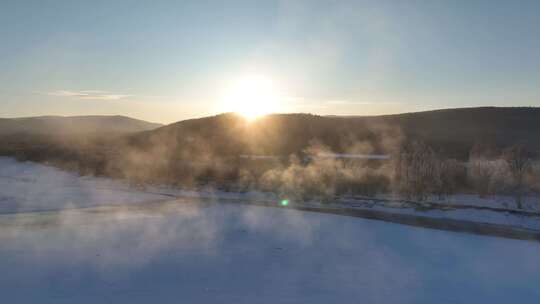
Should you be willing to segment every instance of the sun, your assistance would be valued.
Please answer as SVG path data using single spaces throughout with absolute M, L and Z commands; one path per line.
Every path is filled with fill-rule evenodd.
M 247 75 L 234 81 L 227 90 L 223 99 L 223 107 L 226 112 L 234 112 L 244 117 L 249 120 L 255 119 L 270 113 L 277 112 L 279 109 L 279 97 L 276 89 L 271 79 L 263 75 Z

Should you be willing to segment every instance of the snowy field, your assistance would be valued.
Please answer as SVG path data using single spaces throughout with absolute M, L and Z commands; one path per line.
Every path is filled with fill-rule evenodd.
M 469 205 L 453 204 L 447 204 L 443 209 L 440 202 L 433 203 L 433 202 L 412 203 L 400 201 L 375 201 L 372 199 L 339 199 L 331 205 L 337 208 L 346 208 L 366 210 L 375 210 L 393 214 L 405 214 L 420 217 L 448 220 L 455 220 L 486 224 L 490 224 L 512 228 L 522 229 L 535 232 L 540 234 L 540 213 L 532 210 L 526 210 L 519 214 L 509 212 L 507 211 L 518 211 L 512 208 L 504 208 L 503 211 L 497 211 L 485 209 L 478 209 L 474 207 L 483 207 L 484 205 L 477 205 L 473 204 Z M 318 206 L 320 203 L 315 202 L 306 205 Z
M 2 303 L 308 303 L 539 303 L 540 243 L 425 229 L 356 218 L 283 209 L 228 204 L 176 202 L 158 203 L 172 199 L 168 196 L 135 191 L 121 183 L 99 178 L 82 178 L 44 166 L 29 163 L 21 164 L 3 157 L 1 163 L 0 206 L 0 292 Z M 20 211 L 57 209 L 65 207 L 70 209 L 45 212 L 24 212 Z M 128 207 L 142 202 L 153 202 L 134 208 Z
M 88 207 L 92 206 L 131 203 L 170 199 L 170 196 L 161 195 L 138 191 L 121 182 L 105 178 L 83 177 L 48 166 L 30 162 L 18 162 L 12 158 L 0 157 L 0 213 L 29 211 Z
M 427 199 L 427 201 L 435 204 L 462 205 L 499 208 L 518 210 L 513 196 L 507 195 L 492 195 L 484 197 L 480 197 L 476 194 L 454 194 L 441 198 L 434 196 Z M 540 212 L 540 197 L 536 196 L 524 196 L 522 202 L 524 209 L 528 211 L 535 211 Z M 396 199 L 396 197 L 391 195 L 380 195 L 380 198 L 387 199 Z

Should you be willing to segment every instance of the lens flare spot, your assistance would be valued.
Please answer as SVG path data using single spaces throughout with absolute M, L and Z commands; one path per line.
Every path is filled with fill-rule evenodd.
M 281 205 L 282 206 L 288 206 L 289 204 L 289 200 L 285 199 L 283 199 L 283 201 L 282 199 L 280 203 Z

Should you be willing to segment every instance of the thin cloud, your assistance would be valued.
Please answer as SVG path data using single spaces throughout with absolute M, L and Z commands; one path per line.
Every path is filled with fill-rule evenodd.
M 92 90 L 75 91 L 63 90 L 56 91 L 50 92 L 46 95 L 64 97 L 69 97 L 82 99 L 89 100 L 118 100 L 133 96 L 134 95 L 120 94 L 114 94 L 106 91 Z

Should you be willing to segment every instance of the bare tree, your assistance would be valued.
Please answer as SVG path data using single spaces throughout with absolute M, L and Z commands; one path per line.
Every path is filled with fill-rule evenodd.
M 453 159 L 442 159 L 438 157 L 435 160 L 435 167 L 433 181 L 433 190 L 436 195 L 441 199 L 456 192 L 457 184 L 458 177 L 460 173 L 460 168 L 464 167 L 457 160 Z
M 479 196 L 483 198 L 493 193 L 498 183 L 500 183 L 505 171 L 504 168 L 505 166 L 504 161 L 500 160 L 501 151 L 494 146 L 496 145 L 483 142 L 479 142 L 474 144 L 470 151 L 469 158 L 467 165 L 467 177 L 468 181 L 478 194 Z
M 396 165 L 396 180 L 399 191 L 405 194 L 408 199 L 425 200 L 433 187 L 434 183 L 435 172 L 437 168 L 436 163 L 436 156 L 432 148 L 420 141 L 415 141 L 404 144 L 398 157 L 398 161 Z
M 483 198 L 487 196 L 492 192 L 492 188 L 496 173 L 497 173 L 497 166 L 495 161 L 482 158 L 475 158 L 469 160 L 468 167 L 468 177 L 473 186 L 478 193 L 479 196 Z
M 521 210 L 523 208 L 522 204 L 522 200 L 523 194 L 525 190 L 525 178 L 532 168 L 532 159 L 533 157 L 532 152 L 522 145 L 516 145 L 505 150 L 503 155 L 506 162 L 508 166 L 509 171 L 513 180 L 513 185 L 517 207 Z

